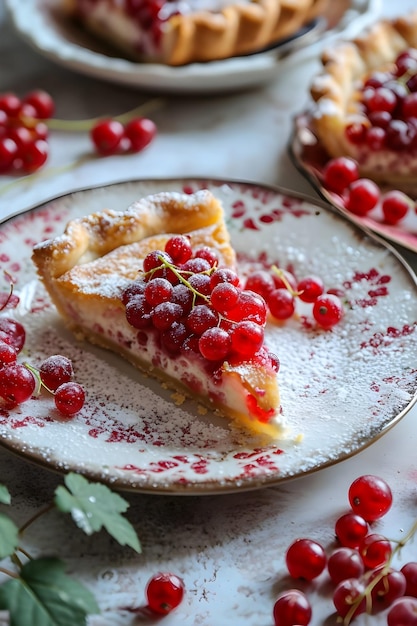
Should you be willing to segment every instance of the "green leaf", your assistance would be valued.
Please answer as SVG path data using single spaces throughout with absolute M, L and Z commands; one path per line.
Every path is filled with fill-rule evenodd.
M 44 558 L 30 561 L 22 567 L 19 578 L 11 579 L 0 586 L 0 609 L 10 611 L 10 626 L 87 626 L 86 615 L 99 613 L 99 608 L 91 592 L 79 583 L 66 576 L 64 572 L 64 565 L 60 560 L 53 558 Z
M 71 473 L 64 478 L 66 488 L 61 485 L 55 491 L 55 504 L 60 511 L 71 514 L 74 521 L 85 533 L 89 535 L 104 528 L 120 545 L 128 545 L 137 552 L 141 552 L 141 546 L 133 526 L 121 514 L 127 510 L 129 505 L 122 497 L 112 491 L 105 485 L 98 483 L 92 483 L 79 474 Z
M 9 492 L 6 486 L 0 484 L 0 503 L 9 505 L 11 501 L 11 497 Z
M 10 518 L 5 515 L 0 514 L 0 560 L 7 557 L 12 555 L 15 551 L 18 545 L 18 532 L 19 532 L 17 527 Z

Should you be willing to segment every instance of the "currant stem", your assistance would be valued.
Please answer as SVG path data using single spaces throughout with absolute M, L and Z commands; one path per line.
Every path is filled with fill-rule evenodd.
M 417 531 L 417 519 L 402 540 L 396 540 L 395 544 L 389 559 L 382 569 L 366 587 L 362 594 L 360 594 L 353 604 L 344 618 L 343 621 L 344 626 L 348 626 L 353 618 L 356 610 L 364 598 L 366 601 L 366 612 L 369 613 L 371 609 L 371 593 L 373 589 L 384 577 L 389 571 L 393 558 L 406 544 L 415 534 Z
M 45 123 L 50 130 L 75 131 L 83 131 L 90 130 L 93 125 L 109 116 L 102 115 L 98 117 L 81 120 L 65 120 L 53 118 L 41 120 L 33 118 L 23 118 L 23 122 L 27 126 L 35 127 L 37 123 L 41 122 Z M 159 98 L 148 101 L 137 107 L 127 112 L 111 118 L 123 123 L 125 123 L 134 117 L 142 116 L 149 112 L 161 107 L 165 102 Z
M 25 183 L 29 183 L 44 177 L 48 177 L 68 171 L 85 163 L 96 159 L 96 155 L 88 154 L 79 158 L 73 162 L 59 167 L 50 168 L 41 172 L 30 174 L 22 178 L 18 178 L 4 185 L 0 188 L 0 196 L 13 188 L 21 185 Z
M 34 376 L 37 382 L 37 385 L 36 394 L 39 394 L 43 386 L 49 393 L 54 394 L 53 390 L 52 390 L 48 387 L 43 382 L 40 376 L 39 371 L 37 368 L 31 365 L 27 362 L 22 363 Z
M 272 272 L 276 274 L 282 281 L 284 283 L 285 287 L 290 293 L 293 297 L 295 297 L 299 296 L 304 292 L 302 291 L 298 291 L 294 290 L 287 279 L 283 270 L 275 265 L 272 265 L 271 268 Z
M 7 575 L 8 577 L 15 578 L 19 578 L 19 575 L 12 571 L 2 567 L 0 567 L 0 573 Z
M 51 503 L 47 505 L 41 509 L 36 513 L 27 521 L 20 527 L 19 531 L 19 535 L 23 535 L 27 528 L 31 525 L 38 519 L 42 516 L 47 513 L 54 508 L 54 504 L 52 501 Z
M 158 256 L 158 257 L 162 264 L 159 268 L 155 268 L 153 272 L 159 269 L 168 268 L 172 271 L 177 278 L 193 293 L 193 305 L 195 304 L 195 300 L 198 296 L 202 298 L 208 303 L 210 302 L 210 298 L 199 292 L 193 287 L 175 267 L 175 266 L 167 261 L 162 256 Z M 207 272 L 201 272 L 204 273 L 209 273 Z

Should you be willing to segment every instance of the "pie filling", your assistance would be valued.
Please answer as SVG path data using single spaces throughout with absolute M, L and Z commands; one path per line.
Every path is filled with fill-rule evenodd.
M 250 431 L 276 437 L 284 435 L 285 427 L 281 414 L 278 381 L 279 360 L 265 346 L 263 335 L 266 318 L 266 305 L 260 296 L 228 283 L 238 278 L 234 270 L 235 257 L 224 222 L 221 206 L 209 191 L 201 191 L 191 196 L 173 193 L 157 194 L 135 203 L 125 212 L 104 211 L 70 222 L 61 237 L 35 245 L 33 256 L 39 274 L 60 314 L 78 337 L 112 350 L 146 373 L 163 380 L 169 387 L 193 397 L 212 409 L 216 409 Z M 173 240 L 185 246 L 189 259 L 175 262 L 166 251 Z M 215 307 L 213 294 L 219 282 L 221 295 Z M 229 292 L 236 300 L 225 304 Z

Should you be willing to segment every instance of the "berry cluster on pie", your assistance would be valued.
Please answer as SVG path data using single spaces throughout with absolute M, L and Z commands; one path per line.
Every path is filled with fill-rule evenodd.
M 410 14 L 391 20 L 379 21 L 367 29 L 362 35 L 351 41 L 340 41 L 322 54 L 322 70 L 314 79 L 311 86 L 313 105 L 310 117 L 312 130 L 330 158 L 345 156 L 353 159 L 357 162 L 361 176 L 412 193 L 416 192 L 417 160 L 417 9 Z
M 33 259 L 39 275 L 59 313 L 78 337 L 114 351 L 145 372 L 162 380 L 177 391 L 181 390 L 253 432 L 275 437 L 283 434 L 278 381 L 279 360 L 268 349 L 263 339 L 268 307 L 261 296 L 243 287 L 235 268 L 236 259 L 225 224 L 222 206 L 210 191 L 202 190 L 190 195 L 173 192 L 160 193 L 137 200 L 124 211 L 103 210 L 69 222 L 62 235 L 37 244 L 33 251 Z
M 60 0 L 66 14 L 74 18 L 84 27 L 112 47 L 133 60 L 156 62 L 174 66 L 223 59 L 255 52 L 293 35 L 323 12 L 329 0 Z

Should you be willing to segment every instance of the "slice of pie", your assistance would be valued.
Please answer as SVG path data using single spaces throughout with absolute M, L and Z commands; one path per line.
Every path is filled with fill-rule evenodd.
M 156 62 L 176 66 L 196 62 L 202 62 L 228 58 L 257 51 L 293 35 L 323 12 L 329 0 L 61 0 L 61 5 L 66 14 L 74 18 L 84 27 L 110 46 L 134 60 Z
M 137 367 L 164 381 L 176 391 L 180 389 L 252 431 L 276 437 L 283 433 L 277 377 L 280 362 L 264 345 L 263 330 L 266 320 L 265 302 L 259 296 L 240 287 L 235 269 L 235 256 L 225 224 L 221 205 L 209 191 L 203 190 L 191 195 L 176 193 L 161 193 L 136 201 L 124 212 L 105 210 L 69 222 L 61 236 L 34 246 L 33 259 L 39 274 L 56 308 L 77 337 L 117 352 Z
M 314 79 L 311 86 L 311 92 L 314 102 L 311 113 L 311 124 L 313 132 L 330 157 L 349 156 L 358 162 L 361 175 L 406 190 L 416 188 L 417 160 L 417 9 L 408 15 L 391 20 L 379 21 L 365 31 L 362 35 L 351 41 L 340 41 L 322 54 L 322 70 Z

